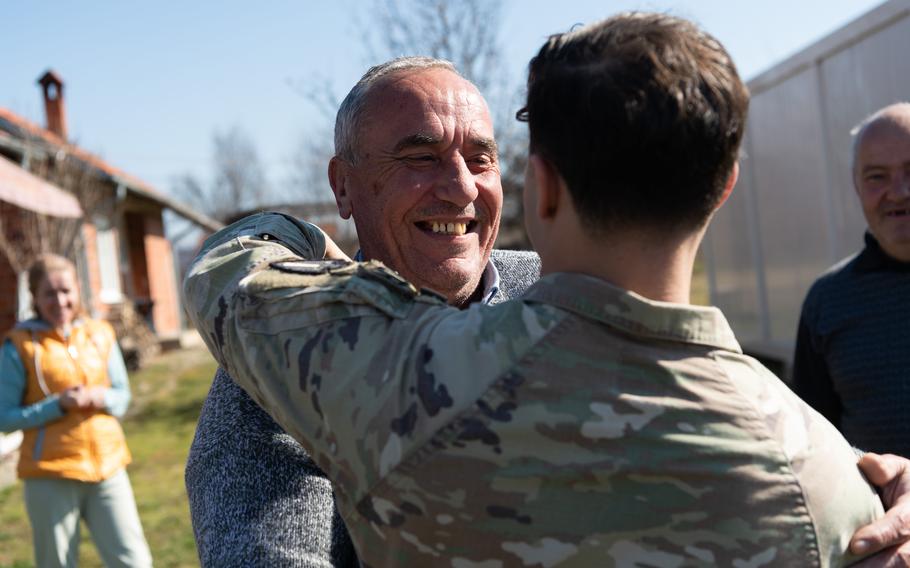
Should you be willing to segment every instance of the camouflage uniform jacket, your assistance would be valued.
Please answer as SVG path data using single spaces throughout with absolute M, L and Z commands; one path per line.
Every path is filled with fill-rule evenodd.
M 274 214 L 242 220 L 210 238 L 184 284 L 189 310 L 219 362 L 305 448 L 335 484 L 339 507 L 363 563 L 370 566 L 583 566 L 634 565 L 839 566 L 853 560 L 844 554 L 853 531 L 882 513 L 881 503 L 857 470 L 852 449 L 829 423 L 800 401 L 775 376 L 742 353 L 722 314 L 716 309 L 653 302 L 589 276 L 562 273 L 545 276 L 519 301 L 461 311 L 447 307 L 433 294 L 420 291 L 377 263 L 343 265 L 299 260 L 322 258 L 325 244 L 319 231 Z

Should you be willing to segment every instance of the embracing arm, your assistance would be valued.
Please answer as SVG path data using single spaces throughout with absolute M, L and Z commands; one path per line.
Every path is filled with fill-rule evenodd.
M 210 238 L 184 282 L 188 309 L 216 358 L 231 375 L 291 435 L 307 449 L 348 504 L 354 503 L 416 448 L 420 448 L 478 397 L 492 380 L 508 369 L 545 331 L 547 324 L 537 321 L 534 310 L 517 301 L 486 309 L 476 306 L 462 312 L 447 306 L 440 296 L 422 292 L 379 263 L 351 264 L 312 262 L 323 254 L 322 237 L 309 227 L 274 214 L 251 218 Z
M 331 485 L 303 448 L 287 434 L 233 382 L 226 371 L 219 369 L 202 410 L 187 463 L 186 483 L 198 552 L 203 566 L 219 566 L 225 564 L 327 566 L 344 566 L 356 564 L 356 558 L 346 530 L 335 509 Z M 309 233 L 306 241 L 296 240 L 308 227 L 289 218 L 273 215 L 259 215 L 235 223 L 206 242 L 202 255 L 221 242 L 246 243 L 240 247 L 274 249 L 279 254 L 320 258 L 318 232 Z M 199 328 L 210 340 L 214 321 L 205 318 Z M 280 246 L 272 233 L 279 232 L 281 227 L 293 229 Z M 259 249 L 253 257 L 272 252 Z M 293 251 L 286 247 L 288 243 L 296 243 Z M 314 240 L 315 248 L 309 249 L 309 239 Z
M 257 403 L 263 405 L 283 428 L 302 443 L 341 491 L 376 480 L 375 469 L 368 466 L 353 442 L 370 438 L 371 419 L 366 411 L 351 417 L 358 402 L 375 399 L 380 390 L 392 397 L 391 387 L 370 381 L 379 368 L 400 376 L 408 375 L 404 361 L 386 364 L 375 350 L 368 352 L 366 345 L 385 335 L 392 320 L 401 317 L 414 305 L 407 300 L 417 296 L 416 288 L 392 276 L 397 292 L 378 280 L 351 277 L 363 269 L 359 266 L 306 261 L 323 259 L 325 239 L 317 228 L 275 213 L 248 217 L 210 237 L 190 271 L 185 284 L 188 310 L 217 360 Z M 350 393 L 355 382 L 358 387 L 355 401 Z
M 859 529 L 851 540 L 850 548 L 857 556 L 876 551 L 882 551 L 857 565 L 863 568 L 895 568 L 910 565 L 910 460 L 896 455 L 882 455 L 867 453 L 860 460 L 859 465 L 864 473 L 880 492 L 884 504 L 888 509 L 884 517 L 873 523 Z

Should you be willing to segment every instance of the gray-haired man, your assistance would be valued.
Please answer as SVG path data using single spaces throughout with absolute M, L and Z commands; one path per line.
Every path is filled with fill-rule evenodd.
M 370 69 L 351 91 L 338 112 L 335 136 L 336 154 L 329 166 L 329 176 L 342 218 L 354 217 L 364 259 L 379 259 L 414 282 L 444 294 L 452 305 L 464 306 L 472 302 L 497 303 L 521 294 L 539 275 L 539 259 L 535 254 L 492 250 L 499 227 L 502 198 L 499 165 L 492 124 L 485 101 L 475 87 L 459 75 L 450 62 L 414 57 L 397 59 Z M 186 481 L 200 561 L 206 566 L 343 566 L 357 563 L 343 523 L 335 510 L 331 485 L 296 441 L 286 434 L 220 369 L 202 412 L 187 464 Z

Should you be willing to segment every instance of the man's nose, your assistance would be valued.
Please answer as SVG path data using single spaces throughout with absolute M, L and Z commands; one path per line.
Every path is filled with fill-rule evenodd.
M 478 193 L 473 174 L 465 161 L 462 157 L 457 157 L 445 163 L 435 186 L 435 196 L 440 200 L 449 202 L 462 208 L 476 200 Z
M 894 180 L 889 189 L 889 196 L 895 199 L 901 200 L 910 197 L 910 172 L 906 171 L 901 175 L 894 176 Z

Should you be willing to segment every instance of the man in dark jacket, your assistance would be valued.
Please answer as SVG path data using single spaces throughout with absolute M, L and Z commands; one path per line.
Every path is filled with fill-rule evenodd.
M 863 250 L 831 268 L 813 284 L 803 305 L 794 360 L 794 391 L 838 427 L 851 443 L 866 450 L 910 457 L 910 423 L 907 419 L 910 402 L 910 335 L 906 332 L 910 317 L 910 102 L 887 106 L 862 122 L 853 132 L 853 181 L 868 227 Z

